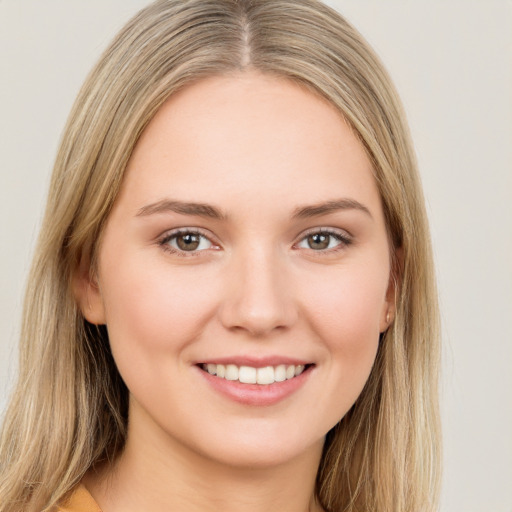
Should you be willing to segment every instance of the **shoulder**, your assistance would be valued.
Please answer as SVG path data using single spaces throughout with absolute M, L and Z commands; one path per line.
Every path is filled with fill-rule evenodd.
M 68 499 L 57 507 L 56 512 L 101 512 L 101 509 L 84 485 L 80 483 L 74 490 Z

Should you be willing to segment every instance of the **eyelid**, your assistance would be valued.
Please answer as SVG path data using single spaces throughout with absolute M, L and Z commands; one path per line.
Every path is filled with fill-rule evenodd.
M 315 227 L 307 230 L 301 234 L 294 246 L 295 247 L 309 236 L 315 234 L 324 234 L 332 236 L 341 242 L 334 248 L 321 250 L 309 249 L 305 249 L 313 253 L 322 254 L 335 252 L 343 249 L 350 245 L 353 241 L 353 236 L 347 231 L 343 229 L 330 227 Z
M 182 227 L 171 229 L 163 233 L 157 240 L 158 245 L 167 251 L 178 256 L 191 257 L 198 256 L 202 253 L 212 249 L 216 250 L 220 249 L 220 245 L 211 232 L 197 227 Z M 319 250 L 312 249 L 310 248 L 306 250 L 312 253 L 322 254 L 331 253 L 344 249 L 353 242 L 353 236 L 347 231 L 343 229 L 330 227 L 315 227 L 304 231 L 293 245 L 293 249 L 304 249 L 296 246 L 309 236 L 315 234 L 324 234 L 329 235 L 337 239 L 340 243 L 334 248 Z M 190 251 L 186 251 L 171 247 L 168 243 L 171 239 L 182 234 L 193 234 L 198 235 L 208 240 L 213 246 L 205 249 Z
M 157 240 L 158 245 L 166 251 L 179 256 L 190 257 L 198 256 L 205 251 L 213 249 L 215 250 L 219 249 L 219 243 L 216 241 L 214 236 L 209 232 L 200 228 L 194 227 L 181 227 L 179 228 L 171 229 L 163 233 Z M 205 249 L 190 251 L 184 251 L 171 246 L 167 243 L 172 239 L 182 234 L 191 234 L 200 236 L 208 240 L 213 246 Z

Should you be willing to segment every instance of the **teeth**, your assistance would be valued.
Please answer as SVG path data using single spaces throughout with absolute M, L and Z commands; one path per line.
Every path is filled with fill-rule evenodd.
M 285 380 L 286 380 L 286 366 L 284 365 L 280 365 L 275 368 L 275 381 L 277 382 L 281 382 Z
M 233 380 L 238 380 L 239 376 L 239 370 L 237 366 L 231 364 L 227 364 L 229 365 L 226 365 L 225 375 L 225 379 L 228 380 L 235 381 Z
M 239 369 L 239 375 L 238 380 L 243 383 L 254 384 L 257 382 L 257 369 L 252 367 L 245 366 L 241 366 Z
M 294 369 L 294 376 L 298 376 L 299 375 L 304 371 L 305 367 L 304 365 L 296 365 Z M 293 367 L 289 367 L 288 369 L 292 368 Z
M 261 385 L 266 385 L 271 384 L 275 382 L 275 371 L 273 367 L 271 366 L 267 366 L 269 367 L 259 368 L 257 370 L 257 383 Z
M 202 368 L 210 374 L 228 380 L 234 381 L 238 380 L 240 383 L 267 385 L 291 379 L 301 374 L 305 370 L 305 365 L 279 365 L 274 367 L 270 366 L 260 368 L 256 368 L 247 366 L 238 366 L 231 364 L 226 365 L 209 363 L 202 365 Z

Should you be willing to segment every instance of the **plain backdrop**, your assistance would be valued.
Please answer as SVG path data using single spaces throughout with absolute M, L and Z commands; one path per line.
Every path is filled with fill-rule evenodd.
M 432 228 L 440 292 L 445 347 L 442 394 L 444 430 L 445 464 L 442 512 L 512 512 L 512 4 L 511 0 L 330 0 L 329 4 L 337 8 L 361 31 L 378 52 L 393 77 L 404 102 L 418 154 Z M 0 411 L 4 408 L 16 371 L 16 348 L 23 290 L 42 211 L 51 168 L 65 120 L 84 77 L 117 30 L 135 12 L 149 2 L 142 0 L 0 0 Z

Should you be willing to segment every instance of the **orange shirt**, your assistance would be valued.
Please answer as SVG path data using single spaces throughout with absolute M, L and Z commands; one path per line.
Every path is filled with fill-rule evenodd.
M 93 498 L 84 486 L 81 484 L 76 487 L 69 499 L 58 507 L 57 512 L 101 512 L 100 508 Z

